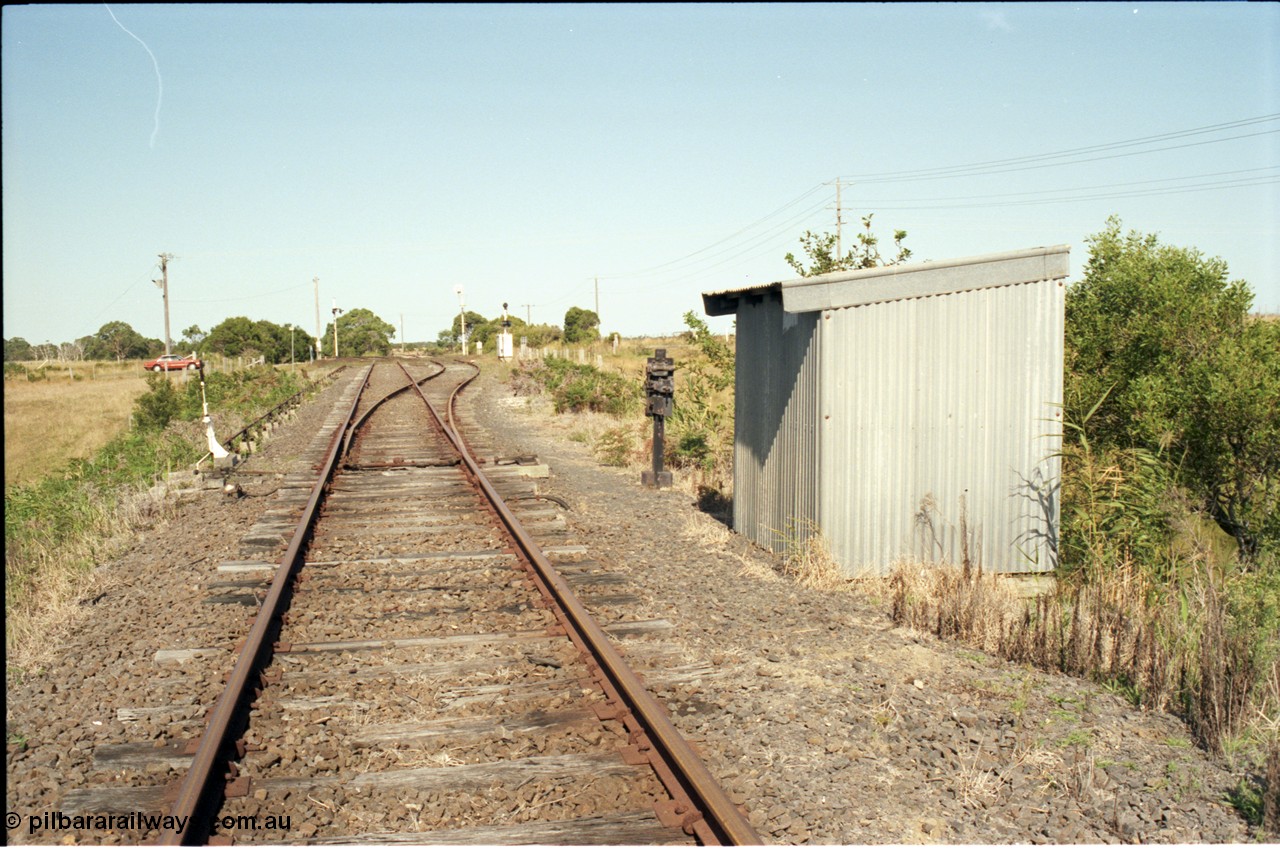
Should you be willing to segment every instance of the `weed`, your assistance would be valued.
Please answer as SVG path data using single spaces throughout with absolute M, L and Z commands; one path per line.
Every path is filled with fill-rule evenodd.
M 1248 778 L 1240 778 L 1234 788 L 1226 793 L 1224 801 L 1238 811 L 1240 815 L 1250 826 L 1259 827 L 1263 825 L 1264 815 L 1264 792 L 1261 786 Z
M 1078 724 L 1080 720 L 1079 716 L 1075 713 L 1064 709 L 1057 709 L 1050 711 L 1050 716 L 1054 719 L 1065 724 L 1072 725 Z
M 624 425 L 607 429 L 596 438 L 594 445 L 594 449 L 597 459 L 607 466 L 624 467 L 637 459 L 638 451 L 636 437 L 632 429 Z
M 783 548 L 786 555 L 782 570 L 784 575 L 794 579 L 804 587 L 822 590 L 848 588 L 851 582 L 831 555 L 825 540 L 817 526 L 810 522 L 793 522 L 782 536 L 784 543 Z
M 178 416 L 181 406 L 179 395 L 168 375 L 156 374 L 147 378 L 149 391 L 140 396 L 134 406 L 134 421 L 136 428 L 144 430 L 161 430 L 172 420 Z
M 1068 796 L 1080 803 L 1086 800 L 1093 794 L 1095 761 L 1090 742 L 1071 741 L 1070 736 L 1064 746 L 1073 748 L 1071 762 L 1067 765 L 1064 777 L 1060 785 Z
M 1072 732 L 1066 737 L 1057 742 L 1058 747 L 1063 749 L 1070 748 L 1087 748 L 1091 747 L 1093 742 L 1092 735 L 1087 731 L 1081 730 L 1077 730 Z
M 1126 674 L 1121 673 L 1114 677 L 1101 679 L 1100 683 L 1107 692 L 1122 698 L 1135 707 L 1140 707 L 1143 703 L 1143 697 L 1142 690 L 1134 684 Z
M 897 565 L 892 576 L 895 592 L 891 613 L 895 622 L 961 640 L 983 650 L 1049 670 L 1092 678 L 1139 706 L 1179 711 L 1187 720 L 1196 741 L 1218 753 L 1235 731 L 1260 719 L 1258 707 L 1280 707 L 1280 676 L 1269 676 L 1280 658 L 1280 570 L 1273 566 L 1225 584 L 1212 572 L 1195 573 L 1158 586 L 1128 562 L 1083 583 L 1060 584 L 1055 590 L 1028 603 L 1001 591 L 999 579 L 951 566 Z

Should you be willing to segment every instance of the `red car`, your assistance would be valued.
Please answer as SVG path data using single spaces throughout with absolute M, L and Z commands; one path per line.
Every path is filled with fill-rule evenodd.
M 188 369 L 193 370 L 199 369 L 202 365 L 201 360 L 193 356 L 185 356 L 176 354 L 162 355 L 156 359 L 144 362 L 144 368 L 157 373 L 163 371 Z

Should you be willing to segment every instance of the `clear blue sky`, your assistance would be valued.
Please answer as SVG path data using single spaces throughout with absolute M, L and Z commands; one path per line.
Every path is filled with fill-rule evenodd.
M 415 340 L 433 340 L 457 312 L 460 285 L 468 308 L 492 317 L 506 300 L 519 315 L 559 324 L 570 305 L 592 308 L 597 275 L 603 330 L 630 335 L 679 331 L 685 310 L 701 310 L 699 292 L 794 277 L 783 259 L 805 229 L 834 230 L 834 178 L 841 177 L 846 223 L 872 211 L 881 238 L 901 227 L 920 261 L 1068 242 L 1075 278 L 1088 257 L 1086 239 L 1114 212 L 1130 227 L 1221 257 L 1256 290 L 1256 308 L 1280 312 L 1280 5 L 1272 3 L 725 5 L 6 6 L 3 11 L 3 335 L 57 344 L 121 319 L 151 338 L 164 334 L 157 254 L 170 252 L 172 333 L 239 315 L 314 328 L 313 277 L 319 277 L 323 323 L 332 307 L 368 307 Z M 947 167 L 997 163 L 958 177 Z

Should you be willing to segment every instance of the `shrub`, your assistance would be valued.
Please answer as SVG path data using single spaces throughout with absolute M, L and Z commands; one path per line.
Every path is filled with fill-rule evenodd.
M 147 382 L 150 390 L 139 396 L 134 405 L 134 422 L 137 429 L 144 431 L 157 431 L 165 428 L 171 420 L 178 416 L 181 405 L 180 397 L 167 375 L 148 375 Z
M 668 422 L 669 437 L 664 460 L 671 467 L 696 468 L 709 477 L 725 480 L 730 477 L 733 447 L 733 404 L 735 355 L 732 347 L 712 334 L 705 323 L 692 312 L 687 312 L 684 317 L 690 339 L 698 351 L 698 355 L 681 365 L 677 372 L 678 389 L 675 409 Z
M 550 392 L 556 413 L 592 411 L 622 416 L 635 411 L 640 401 L 641 391 L 638 383 L 614 373 L 603 372 L 590 365 L 577 364 L 566 359 L 550 357 L 545 359 L 543 366 L 534 371 L 535 378 Z
M 634 430 L 625 425 L 607 429 L 595 440 L 594 449 L 597 459 L 607 466 L 626 467 L 637 455 L 638 449 Z

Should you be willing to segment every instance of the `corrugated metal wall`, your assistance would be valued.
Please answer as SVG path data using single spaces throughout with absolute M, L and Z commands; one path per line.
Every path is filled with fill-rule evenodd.
M 796 521 L 817 518 L 820 466 L 816 462 L 819 442 L 815 415 L 818 407 L 818 313 L 791 314 L 783 312 L 780 293 L 774 292 L 742 300 L 737 312 L 737 340 L 751 342 L 737 347 L 736 360 L 734 499 L 734 530 L 769 549 L 782 549 L 786 537 L 804 539 L 807 528 Z
M 1062 380 L 1063 286 L 1059 281 L 1044 281 L 799 314 L 820 318 L 821 448 L 805 468 L 825 470 L 816 518 L 836 558 L 852 573 L 884 573 L 895 559 L 906 557 L 959 561 L 962 505 L 967 515 L 971 554 L 990 570 L 1010 572 L 1052 569 L 1056 554 Z M 746 336 L 739 313 L 739 341 L 760 339 Z

